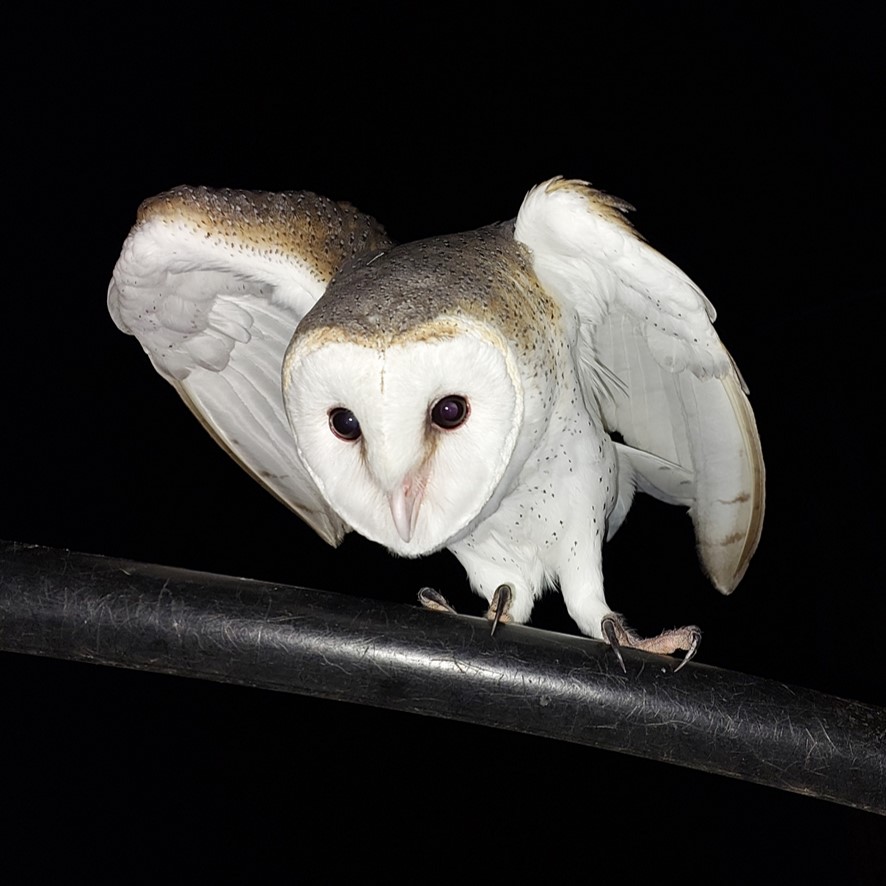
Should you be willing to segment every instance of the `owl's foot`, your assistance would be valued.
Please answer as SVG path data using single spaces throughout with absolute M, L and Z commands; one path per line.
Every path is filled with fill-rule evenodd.
M 487 612 L 487 618 L 491 623 L 490 635 L 493 636 L 499 623 L 508 623 L 511 619 L 509 613 L 512 597 L 511 585 L 503 584 L 496 589 Z M 418 593 L 418 599 L 422 606 L 431 611 L 457 615 L 457 612 L 440 592 L 430 587 L 423 587 Z
M 494 636 L 496 629 L 500 623 L 507 623 L 511 621 L 509 612 L 513 596 L 513 592 L 511 586 L 507 584 L 503 584 L 498 587 L 494 593 L 486 616 L 491 622 L 490 636 Z
M 683 659 L 673 672 L 678 671 L 695 656 L 701 639 L 701 630 L 695 626 L 687 626 L 666 631 L 654 637 L 643 639 L 627 627 L 619 616 L 611 613 L 602 618 L 601 627 L 604 636 L 614 651 L 623 670 L 627 671 L 621 651 L 621 647 L 628 647 L 660 654 L 672 654 L 679 650 L 686 651 Z
M 425 587 L 419 590 L 418 597 L 419 601 L 423 607 L 432 611 L 453 614 L 457 614 L 456 610 L 451 606 L 442 594 L 434 589 Z

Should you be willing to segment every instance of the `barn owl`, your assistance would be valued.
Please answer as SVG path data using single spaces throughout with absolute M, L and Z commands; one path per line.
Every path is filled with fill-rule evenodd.
M 526 622 L 543 590 L 558 586 L 570 615 L 583 634 L 620 646 L 693 656 L 701 634 L 693 625 L 641 639 L 605 603 L 601 545 L 619 529 L 638 490 L 687 509 L 693 520 L 701 564 L 715 587 L 728 595 L 740 581 L 757 546 L 764 512 L 764 468 L 756 424 L 739 371 L 714 330 L 715 309 L 688 276 L 643 241 L 626 219 L 627 204 L 578 181 L 553 178 L 528 191 L 515 221 L 395 246 L 375 220 L 349 206 L 306 192 L 271 193 L 180 187 L 143 202 L 115 268 L 108 292 L 109 309 L 119 329 L 136 336 L 159 374 L 169 381 L 214 438 L 239 464 L 334 546 L 352 529 L 403 557 L 417 557 L 448 547 L 463 565 L 492 622 Z M 431 608 L 449 608 L 442 596 L 425 591 L 421 599 Z

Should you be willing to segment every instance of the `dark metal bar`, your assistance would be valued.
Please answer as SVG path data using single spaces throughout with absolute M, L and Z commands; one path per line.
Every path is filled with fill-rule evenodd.
M 761 783 L 886 815 L 886 710 L 692 662 L 675 675 L 671 659 L 625 650 L 627 675 L 604 643 L 508 624 L 491 639 L 485 619 L 439 615 L 421 609 L 316 591 L 0 541 L 0 649 L 215 680 L 439 716 L 609 749 Z

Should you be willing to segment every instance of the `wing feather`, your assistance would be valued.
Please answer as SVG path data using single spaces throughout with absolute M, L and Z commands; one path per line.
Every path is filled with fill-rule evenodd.
M 308 523 L 330 544 L 338 544 L 348 528 L 326 504 L 298 455 L 284 408 L 281 373 L 285 351 L 297 326 L 344 262 L 356 255 L 391 245 L 379 223 L 349 207 L 306 192 L 270 193 L 179 187 L 142 203 L 136 223 L 125 242 L 108 290 L 108 308 L 118 328 L 137 337 L 158 372 L 172 384 L 213 437 L 245 470 Z
M 731 592 L 743 576 L 759 540 L 765 504 L 765 470 L 755 420 L 741 377 L 712 325 L 716 315 L 712 305 L 687 275 L 649 246 L 635 232 L 622 213 L 630 206 L 591 188 L 587 183 L 556 178 L 535 187 L 526 197 L 515 224 L 515 238 L 530 249 L 537 278 L 577 319 L 578 360 L 586 404 L 600 413 L 609 432 L 619 432 L 628 446 L 640 451 L 632 458 L 629 449 L 619 448 L 620 462 L 629 462 L 641 490 L 670 503 L 687 504 L 694 523 L 700 558 L 713 584 L 723 593 Z

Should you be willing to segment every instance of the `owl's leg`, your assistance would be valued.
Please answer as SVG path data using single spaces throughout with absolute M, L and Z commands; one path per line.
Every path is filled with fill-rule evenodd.
M 695 656 L 701 637 L 701 630 L 694 625 L 665 631 L 655 637 L 643 638 L 627 627 L 623 619 L 611 610 L 606 603 L 603 591 L 603 576 L 599 565 L 594 565 L 583 574 L 580 569 L 564 569 L 560 577 L 561 591 L 569 613 L 581 631 L 587 635 L 600 639 L 605 639 L 611 646 L 623 670 L 627 671 L 620 648 L 627 647 L 662 654 L 672 654 L 683 649 L 686 653 L 677 671 Z M 600 558 L 598 553 L 587 558 L 594 564 L 599 564 Z
M 536 598 L 541 592 L 544 575 L 542 563 L 535 557 L 516 558 L 513 546 L 507 547 L 497 538 L 485 538 L 479 541 L 472 537 L 451 546 L 450 550 L 464 566 L 473 589 L 486 600 L 488 605 L 486 616 L 492 624 L 491 629 L 493 634 L 499 624 L 512 622 L 521 625 L 529 620 Z

